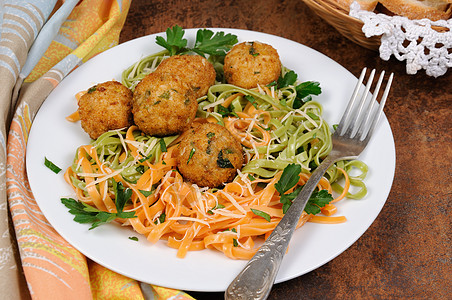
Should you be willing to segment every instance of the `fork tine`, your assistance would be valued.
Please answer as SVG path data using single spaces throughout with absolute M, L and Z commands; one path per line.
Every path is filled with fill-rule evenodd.
M 353 110 L 352 113 L 352 117 L 345 133 L 347 136 L 354 137 L 358 131 L 358 130 L 363 119 L 362 115 L 363 111 L 364 104 L 365 104 L 374 78 L 376 70 L 374 68 L 371 72 L 366 84 L 364 93 L 361 95 L 361 99 L 360 100 L 357 104 L 358 107 Z
M 346 127 L 349 123 L 348 119 L 355 101 L 357 97 L 359 91 L 364 79 L 364 77 L 367 71 L 367 67 L 364 67 L 359 78 L 352 95 L 349 101 L 345 111 L 340 121 L 336 130 L 341 136 L 343 134 Z
M 373 131 L 375 128 L 382 114 L 390 89 L 393 79 L 394 74 L 392 73 L 391 73 L 388 79 L 388 81 L 386 87 L 379 105 L 378 110 L 374 118 L 365 138 L 365 140 L 369 140 L 372 135 Z
M 361 120 L 361 121 L 357 127 L 356 137 L 362 140 L 365 135 L 368 131 L 365 130 L 371 128 L 368 126 L 374 107 L 374 105 L 379 103 L 376 100 L 378 96 L 383 79 L 384 79 L 385 71 L 382 71 L 380 75 L 379 79 L 373 93 L 372 99 L 370 101 L 366 109 L 365 110 L 365 114 Z M 368 85 L 369 86 L 371 85 L 371 81 Z M 363 101 L 364 103 L 364 98 Z

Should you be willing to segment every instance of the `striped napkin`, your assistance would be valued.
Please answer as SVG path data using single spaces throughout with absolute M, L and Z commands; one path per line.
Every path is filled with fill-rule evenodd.
M 34 116 L 45 99 L 64 77 L 78 66 L 97 54 L 117 44 L 130 5 L 132 0 L 68 0 L 64 1 L 50 0 L 0 0 L 0 148 L 0 263 L 0 289 L 3 299 L 123 299 L 194 299 L 182 291 L 143 284 L 107 269 L 85 257 L 61 237 L 48 222 L 38 207 L 28 183 L 25 165 L 25 155 L 28 136 Z

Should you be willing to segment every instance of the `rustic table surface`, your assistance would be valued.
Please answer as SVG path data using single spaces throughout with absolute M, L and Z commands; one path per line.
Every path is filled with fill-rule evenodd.
M 395 79 L 385 111 L 393 132 L 396 149 L 396 168 L 394 182 L 387 201 L 380 214 L 363 236 L 341 255 L 319 268 L 297 278 L 275 285 L 268 299 L 446 299 L 452 296 L 452 226 L 451 222 L 452 126 L 452 69 L 440 78 L 429 77 L 422 71 L 415 75 L 406 75 L 405 63 L 392 58 L 388 61 L 381 60 L 378 53 L 364 48 L 351 42 L 311 11 L 302 1 L 290 0 L 263 0 L 222 1 L 200 0 L 183 1 L 165 0 L 133 0 L 120 39 L 120 43 L 146 35 L 161 32 L 177 24 L 184 28 L 216 27 L 245 29 L 277 35 L 297 42 L 319 51 L 337 62 L 358 77 L 363 66 L 394 72 Z M 188 292 L 196 299 L 223 299 L 223 293 Z

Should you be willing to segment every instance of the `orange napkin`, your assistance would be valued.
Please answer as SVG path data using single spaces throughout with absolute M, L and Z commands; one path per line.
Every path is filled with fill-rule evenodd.
M 33 119 L 44 100 L 68 73 L 93 56 L 117 44 L 130 5 L 132 0 L 79 0 L 18 1 L 6 0 L 2 9 L 0 44 L 0 125 L 0 144 L 3 149 L 0 153 L 0 182 L 7 182 L 0 186 L 0 232 L 0 250 L 4 259 L 0 260 L 0 288 L 5 299 L 33 298 L 42 299 L 194 299 L 184 292 L 150 285 L 145 288 L 138 282 L 107 269 L 87 259 L 60 236 L 48 222 L 38 207 L 28 183 L 25 165 L 26 145 Z M 28 290 L 21 282 L 22 269 Z M 10 214 L 8 224 L 8 205 Z

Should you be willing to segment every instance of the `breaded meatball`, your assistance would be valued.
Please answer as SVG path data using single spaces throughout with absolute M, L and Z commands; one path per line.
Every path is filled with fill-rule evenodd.
M 208 88 L 215 83 L 216 73 L 212 64 L 205 58 L 199 55 L 174 55 L 162 61 L 155 71 L 158 73 L 169 73 L 181 77 L 185 81 L 189 83 L 194 93 L 196 99 L 207 94 Z
M 102 134 L 110 130 L 118 129 L 131 126 L 133 122 L 132 111 L 132 92 L 126 87 L 119 82 L 115 81 L 110 81 L 98 84 L 90 88 L 78 101 L 79 108 L 78 109 L 81 121 L 81 126 L 89 135 L 92 139 L 96 139 Z
M 178 134 L 188 129 L 196 115 L 198 104 L 192 90 L 189 85 L 178 76 L 167 73 L 150 73 L 141 81 L 137 85 L 133 94 L 133 107 L 132 111 L 135 124 L 144 132 L 153 136 L 164 136 Z
M 272 46 L 255 41 L 256 42 L 245 42 L 235 45 L 227 54 L 224 61 L 224 75 L 227 82 L 234 85 L 248 89 L 257 87 L 257 85 L 266 85 L 278 79 L 281 73 L 281 62 L 278 53 Z
M 199 186 L 218 187 L 224 183 L 232 181 L 237 173 L 237 169 L 241 169 L 243 162 L 243 150 L 241 145 L 237 139 L 223 126 L 211 123 L 206 123 L 193 127 L 185 133 L 176 151 L 177 159 L 177 166 L 179 171 L 186 180 L 196 184 Z

